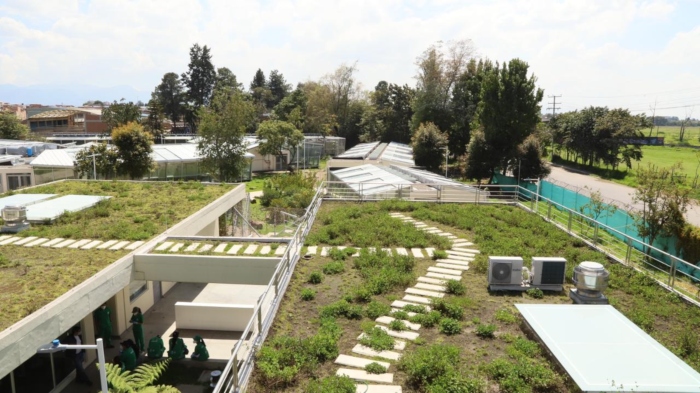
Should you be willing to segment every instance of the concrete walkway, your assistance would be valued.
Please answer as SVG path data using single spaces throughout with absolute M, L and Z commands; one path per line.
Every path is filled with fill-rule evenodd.
M 546 180 L 553 179 L 560 183 L 564 183 L 575 187 L 582 188 L 587 187 L 594 191 L 600 191 L 603 198 L 618 201 L 625 206 L 629 206 L 633 209 L 641 209 L 642 205 L 633 203 L 634 188 L 626 186 L 602 179 L 594 175 L 587 174 L 561 167 L 553 167 L 550 175 Z M 690 205 L 685 215 L 686 220 L 690 223 L 696 226 L 700 226 L 700 207 L 697 202 Z M 583 189 L 582 193 L 586 192 Z

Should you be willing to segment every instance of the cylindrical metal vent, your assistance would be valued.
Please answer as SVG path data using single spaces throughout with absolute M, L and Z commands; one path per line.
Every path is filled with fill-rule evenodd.
M 603 291 L 608 287 L 609 273 L 603 265 L 597 262 L 584 261 L 574 268 L 573 281 L 578 291 L 579 296 L 594 297 L 601 297 Z

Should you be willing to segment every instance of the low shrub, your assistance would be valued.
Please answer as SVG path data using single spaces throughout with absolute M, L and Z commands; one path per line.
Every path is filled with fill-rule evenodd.
M 408 384 L 414 387 L 418 390 L 431 384 L 441 377 L 455 372 L 460 362 L 460 352 L 458 348 L 452 345 L 435 344 L 430 346 L 417 348 L 413 351 L 405 354 L 398 363 L 398 369 L 406 373 Z
M 394 348 L 394 339 L 384 330 L 378 327 L 373 327 L 365 331 L 363 336 L 359 339 L 359 343 L 363 345 L 371 348 L 377 351 L 390 350 Z
M 451 299 L 435 298 L 431 300 L 433 309 L 437 311 L 444 317 L 450 318 L 458 320 L 462 320 L 464 316 L 464 310 L 461 304 Z
M 476 335 L 483 338 L 493 338 L 495 332 L 497 328 L 496 325 L 492 324 L 478 324 L 476 327 Z
M 400 310 L 392 313 L 391 316 L 397 319 L 404 320 L 409 320 L 410 317 L 409 316 L 408 312 L 401 310 Z
M 545 362 L 539 359 L 522 357 L 512 362 L 505 358 L 500 358 L 496 359 L 484 367 L 486 374 L 498 383 L 502 391 L 507 392 L 530 392 L 534 390 L 539 391 L 557 391 L 556 387 L 560 386 L 562 382 L 561 377 Z
M 389 305 L 376 301 L 371 301 L 367 306 L 365 310 L 365 315 L 369 318 L 373 320 L 381 316 L 387 315 L 391 312 L 391 308 Z
M 426 313 L 427 309 L 423 306 L 419 305 L 407 304 L 402 308 L 404 311 L 417 313 L 422 314 Z
M 356 389 L 355 382 L 347 376 L 337 376 L 333 375 L 317 380 L 312 380 L 307 387 L 305 391 L 308 393 L 355 393 Z
M 539 345 L 535 342 L 521 337 L 516 337 L 511 344 L 506 347 L 506 353 L 511 357 L 516 359 L 520 357 L 526 357 L 531 358 L 539 356 L 541 352 Z
M 346 250 L 341 250 L 335 247 L 334 247 L 329 250 L 328 255 L 333 261 L 343 261 L 346 259 L 347 255 L 345 251 Z
M 353 293 L 353 300 L 360 303 L 366 303 L 371 301 L 373 295 L 372 291 L 365 287 L 359 287 L 361 288 L 356 288 Z
M 454 335 L 462 333 L 462 327 L 460 322 L 454 319 L 450 318 L 442 318 L 439 323 L 438 331 L 446 335 Z
M 310 288 L 303 288 L 301 292 L 301 299 L 304 301 L 310 301 L 314 299 L 316 295 L 316 291 Z
M 458 372 L 451 372 L 447 374 L 439 377 L 430 384 L 427 391 L 431 393 L 484 393 L 486 390 L 486 384 L 483 380 L 476 378 L 471 378 Z
M 513 314 L 510 310 L 506 308 L 502 308 L 502 309 L 497 310 L 495 314 L 495 319 L 506 324 L 512 324 L 517 322 L 517 316 Z
M 316 271 L 314 272 L 313 272 L 309 275 L 308 282 L 312 284 L 319 284 L 321 283 L 323 279 L 323 274 L 322 276 L 321 272 Z
M 448 255 L 446 251 L 442 250 L 434 250 L 433 253 L 432 259 L 434 260 L 443 259 L 447 259 L 448 257 Z
M 538 288 L 531 288 L 526 291 L 526 293 L 527 295 L 535 299 L 542 299 L 544 296 L 544 294 L 542 290 Z
M 389 323 L 389 329 L 393 330 L 394 331 L 403 331 L 408 330 L 408 328 L 403 321 L 396 319 L 395 319 Z
M 358 305 L 354 305 L 349 303 L 345 300 L 339 300 L 339 301 L 332 303 L 321 308 L 320 313 L 320 317 L 332 317 L 336 318 L 341 316 L 350 319 L 361 319 L 363 314 L 362 307 Z
M 447 281 L 446 286 L 446 291 L 448 294 L 459 295 L 457 296 L 462 295 L 466 292 L 466 288 L 464 284 L 460 281 L 451 279 Z
M 330 262 L 324 265 L 322 269 L 323 273 L 327 275 L 333 275 L 342 273 L 345 271 L 345 267 L 343 262 L 341 261 L 333 261 L 335 262 Z
M 432 310 L 432 311 L 426 314 L 418 314 L 414 316 L 409 319 L 411 323 L 417 323 L 424 327 L 429 328 L 437 325 L 442 317 L 439 311 Z
M 698 337 L 696 333 L 690 328 L 686 327 L 681 333 L 678 337 L 678 354 L 682 357 L 687 357 L 692 356 L 698 353 Z
M 365 367 L 365 371 L 366 371 L 371 374 L 381 374 L 386 373 L 387 369 L 387 368 L 376 362 L 368 363 Z

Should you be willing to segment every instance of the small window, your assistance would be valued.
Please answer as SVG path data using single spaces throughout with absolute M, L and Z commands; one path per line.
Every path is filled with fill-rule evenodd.
M 147 281 L 132 281 L 129 286 L 130 290 L 130 301 L 132 302 L 135 300 L 145 292 L 148 290 L 148 285 Z

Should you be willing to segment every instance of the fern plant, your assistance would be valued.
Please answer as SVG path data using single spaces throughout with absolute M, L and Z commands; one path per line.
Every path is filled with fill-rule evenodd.
M 181 393 L 175 387 L 167 385 L 152 385 L 164 372 L 172 359 L 167 358 L 155 363 L 139 365 L 134 371 L 121 371 L 121 366 L 109 363 L 105 365 L 107 381 L 109 386 L 109 393 Z

